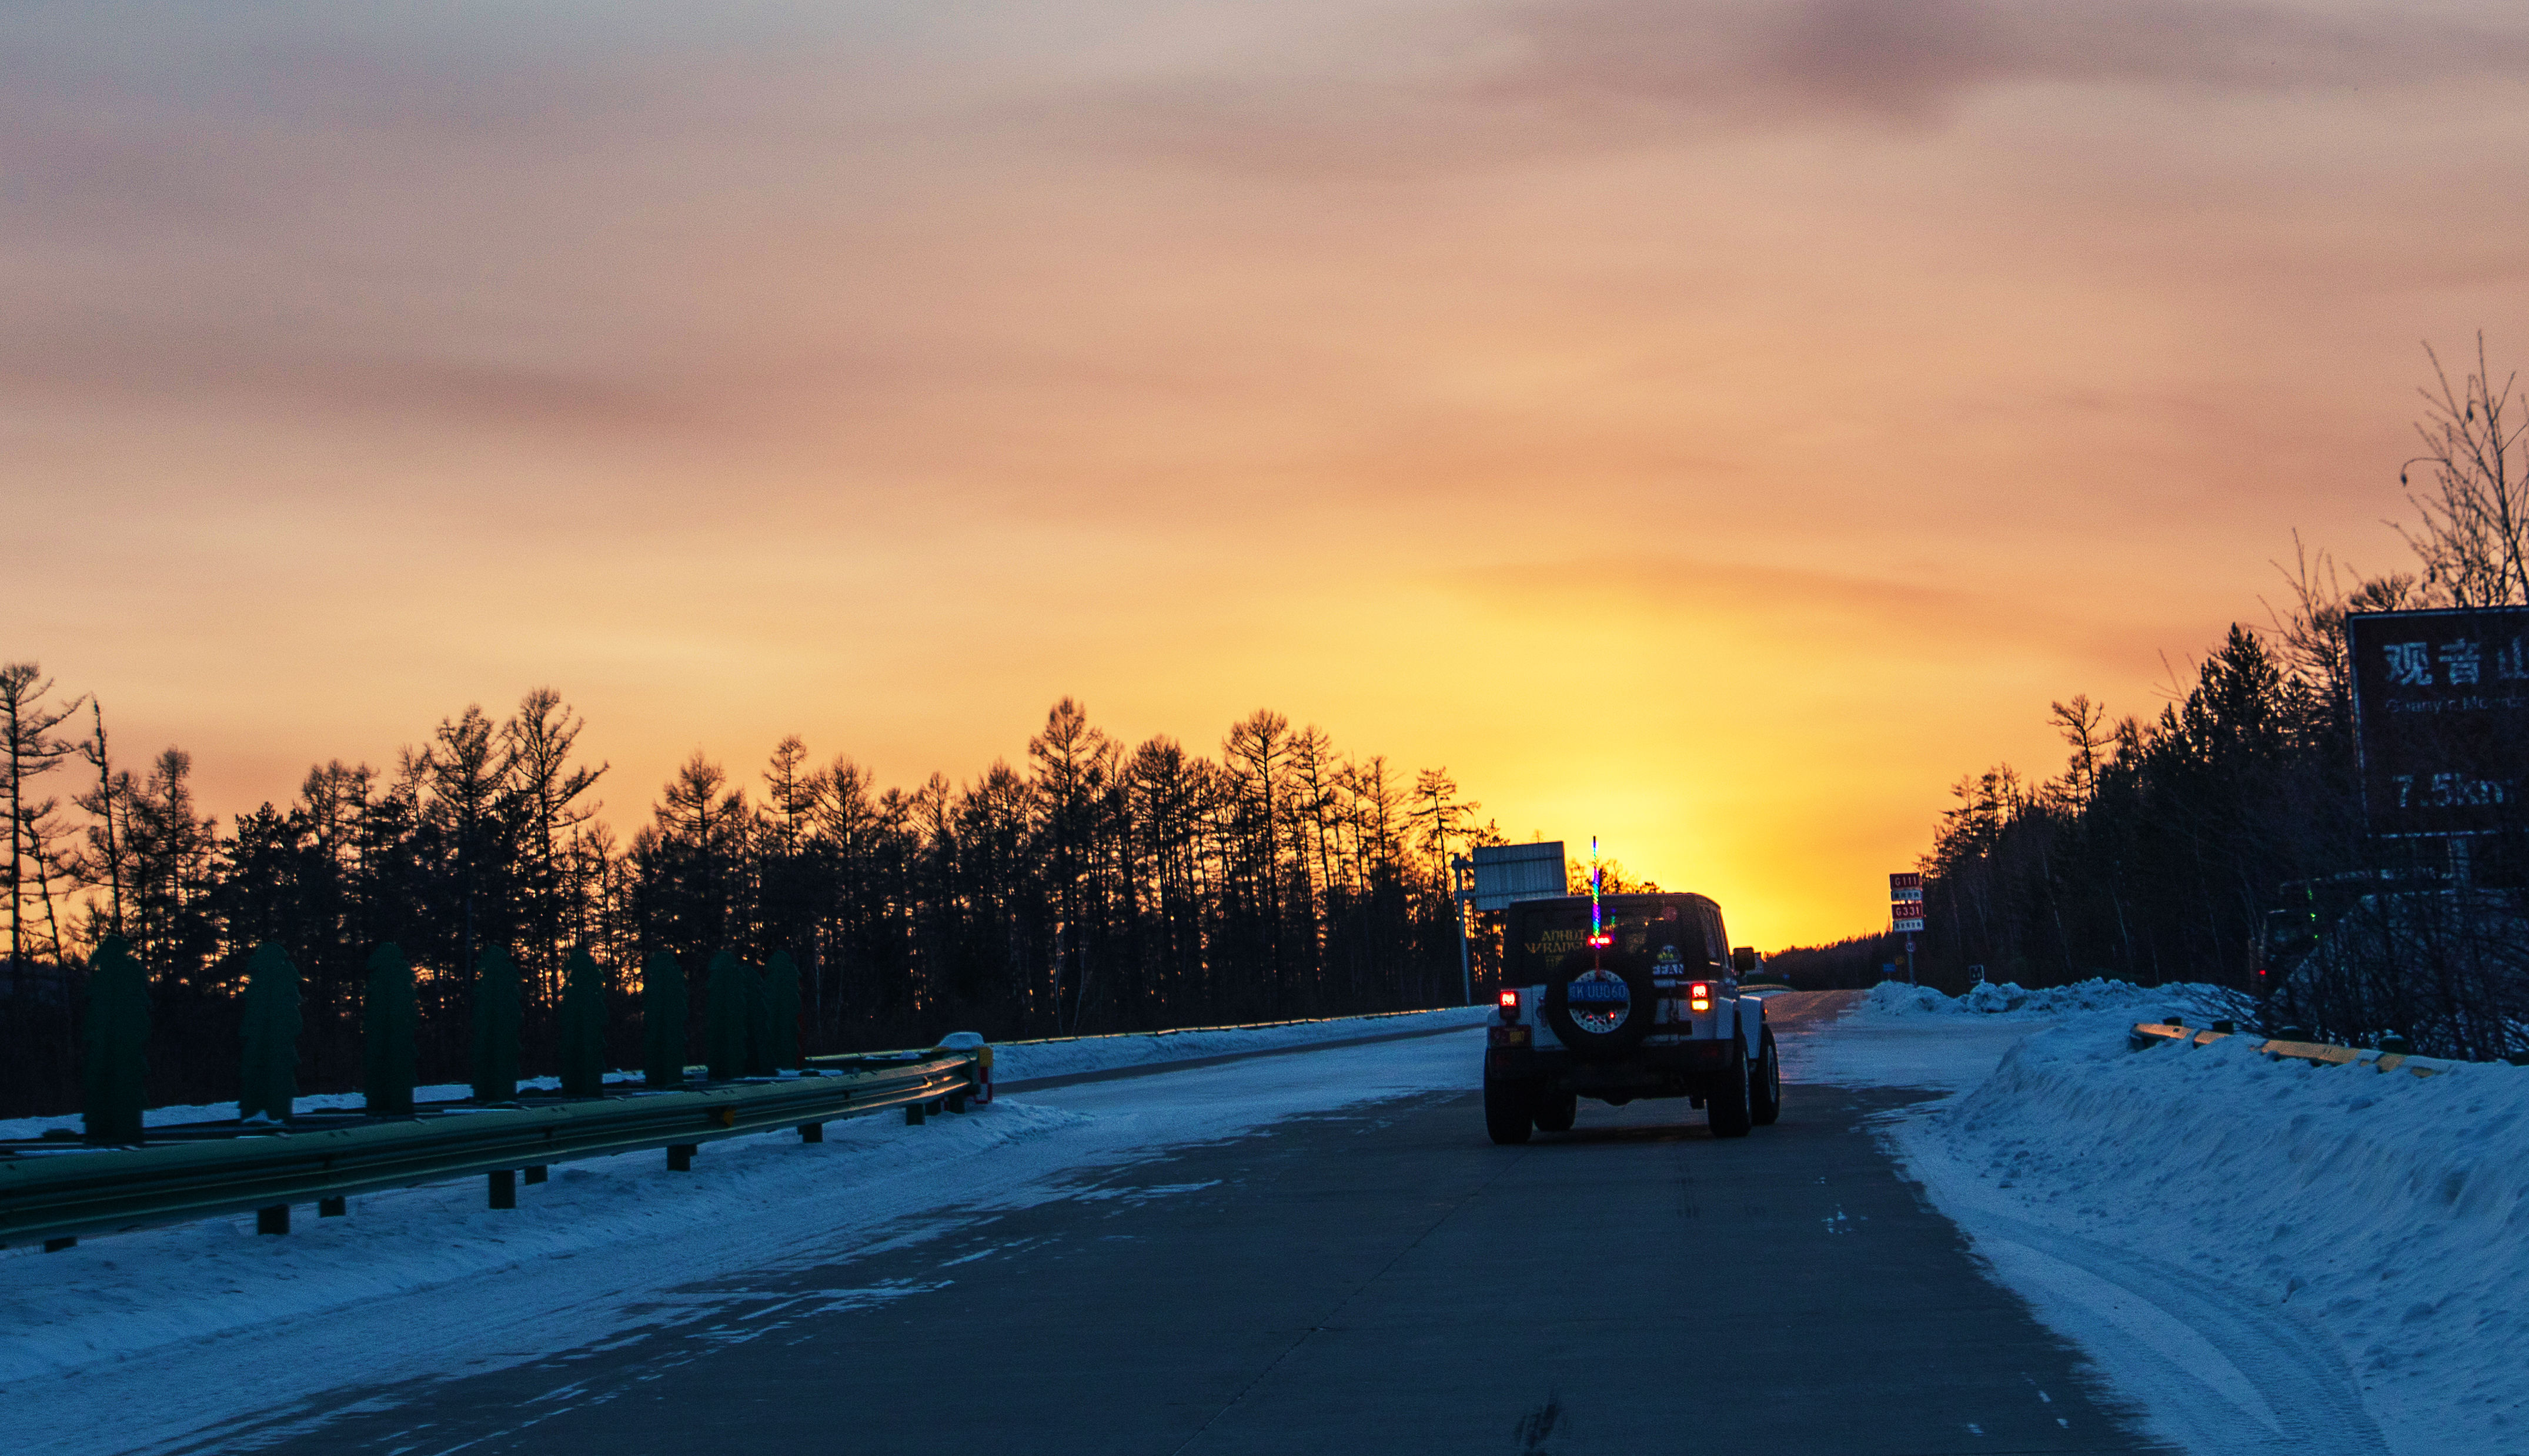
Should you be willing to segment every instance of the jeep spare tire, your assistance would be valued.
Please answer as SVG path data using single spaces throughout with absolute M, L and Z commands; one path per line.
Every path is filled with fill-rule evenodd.
M 1593 952 L 1584 950 L 1568 954 L 1546 984 L 1543 1011 L 1546 1021 L 1560 1041 L 1577 1058 L 1587 1061 L 1610 1060 L 1632 1051 L 1648 1035 L 1656 1009 L 1649 965 L 1640 957 L 1608 950 Z

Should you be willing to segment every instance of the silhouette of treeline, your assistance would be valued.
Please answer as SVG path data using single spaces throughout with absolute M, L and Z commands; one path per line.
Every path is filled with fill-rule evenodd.
M 2085 696 L 2054 704 L 2054 719 L 2071 745 L 2070 765 L 2060 777 L 2033 783 L 2007 764 L 1960 781 L 1924 860 L 1927 933 L 1917 939 L 1923 979 L 1955 992 L 1967 984 L 1969 964 L 1983 963 L 1990 979 L 2050 986 L 2101 974 L 2155 984 L 2176 979 L 2248 985 L 2262 917 L 2283 884 L 2359 863 L 2365 852 L 2353 761 L 2349 700 L 2337 683 L 2276 653 L 2257 632 L 2234 624 L 2182 697 L 2147 723 L 2128 716 L 2112 725 Z
M 1868 988 L 1882 980 L 1884 965 L 1903 962 L 1903 937 L 1889 933 L 1847 938 L 1822 945 L 1790 947 L 1768 955 L 1763 967 L 1766 976 L 1803 991 Z
M 1957 993 L 1980 962 L 1990 978 L 2042 986 L 2104 974 L 2149 983 L 2198 979 L 2267 993 L 2271 1019 L 2354 1042 L 2394 1033 L 2446 1056 L 2492 1057 L 2529 1044 L 2529 910 L 2522 893 L 2523 824 L 2472 839 L 2472 858 L 2454 860 L 2446 842 L 2370 836 L 2363 819 L 2343 622 L 2347 612 L 2529 603 L 2529 479 L 2521 475 L 2513 382 L 2492 386 L 2480 343 L 2479 370 L 2458 387 L 2439 372 L 2420 426 L 2429 485 L 2407 487 L 2419 525 L 2403 533 L 2417 569 L 2348 581 L 2326 551 L 2301 551 L 2285 575 L 2291 594 L 2264 632 L 2236 623 L 2154 717 L 2114 720 L 2085 696 L 2052 704 L 2052 719 L 2070 750 L 2061 775 L 2032 781 L 2007 764 L 1961 780 L 1923 859 L 1929 930 L 1920 939 L 1922 979 Z M 2313 906 L 2329 934 L 2290 980 L 2255 975 L 2272 949 L 2268 911 Z M 2312 886 L 2353 888 L 2323 897 Z
M 225 832 L 193 803 L 188 755 L 170 748 L 136 773 L 115 766 L 94 704 L 46 707 L 51 684 L 24 663 L 0 677 L 0 712 L 11 737 L 11 946 L 0 1058 L 0 1110 L 24 1114 L 75 1107 L 85 957 L 118 926 L 147 969 L 150 1001 L 149 1099 L 184 1104 L 236 1096 L 241 994 L 256 947 L 278 944 L 304 973 L 300 1085 L 313 1092 L 358 1085 L 363 968 L 375 946 L 396 943 L 417 969 L 418 1057 L 424 1082 L 464 1080 L 474 970 L 494 948 L 514 959 L 524 982 L 520 1044 L 527 1072 L 551 1069 L 567 958 L 585 948 L 605 971 L 608 1065 L 641 1066 L 640 968 L 655 952 L 673 954 L 695 984 L 721 950 L 757 964 L 783 951 L 802 968 L 800 1037 L 809 1053 L 925 1044 L 953 1028 L 1004 1039 L 1417 1008 L 1459 1000 L 1456 930 L 1440 865 L 1471 837 L 1492 839 L 1443 769 L 1402 783 L 1383 757 L 1341 754 L 1324 732 L 1263 710 L 1231 727 L 1215 758 L 1162 737 L 1127 749 L 1065 698 L 1027 744 L 1024 768 L 997 761 L 971 783 L 883 789 L 849 756 L 815 764 L 799 737 L 784 738 L 750 784 L 698 754 L 676 770 L 628 843 L 593 814 L 606 766 L 576 761 L 581 722 L 551 690 L 535 690 L 502 722 L 471 706 L 385 770 L 334 761 L 310 768 L 294 802 L 242 813 Z M 82 823 L 36 789 L 83 759 Z

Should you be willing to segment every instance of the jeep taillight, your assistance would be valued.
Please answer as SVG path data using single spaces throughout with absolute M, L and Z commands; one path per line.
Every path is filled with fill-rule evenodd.
M 1500 990 L 1498 998 L 1500 1018 L 1504 1024 L 1512 1024 L 1519 1021 L 1521 1014 L 1520 993 L 1514 989 Z
M 1711 984 L 1707 982 L 1695 982 L 1689 986 L 1690 1010 L 1695 1014 L 1707 1014 L 1712 1010 Z

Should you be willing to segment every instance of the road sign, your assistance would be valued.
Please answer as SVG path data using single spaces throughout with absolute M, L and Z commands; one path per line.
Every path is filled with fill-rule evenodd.
M 1924 930 L 1922 877 L 1920 872 L 1892 872 L 1889 877 L 1890 883 L 1892 929 L 1899 932 L 1919 932 Z
M 1559 841 L 1525 844 L 1477 847 L 1468 856 L 1473 882 L 1466 898 L 1477 910 L 1497 910 L 1519 901 L 1559 897 L 1569 894 L 1564 845 Z
M 2529 607 L 2350 613 L 2345 620 L 2364 807 L 2371 832 L 2391 836 L 2446 836 L 2495 831 L 2519 821 L 2522 794 L 2529 789 Z

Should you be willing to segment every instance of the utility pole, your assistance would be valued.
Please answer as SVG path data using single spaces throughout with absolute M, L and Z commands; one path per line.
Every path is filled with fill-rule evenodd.
M 1909 985 L 1917 984 L 1914 935 L 1926 929 L 1923 881 L 1920 871 L 1890 873 L 1892 931 L 1905 933 L 1907 975 Z
M 1467 857 L 1458 857 L 1449 860 L 1453 880 L 1452 897 L 1457 924 L 1462 969 L 1462 1005 L 1473 1006 L 1471 957 L 1466 924 L 1469 905 L 1472 899 L 1472 862 Z

